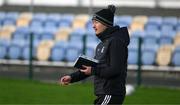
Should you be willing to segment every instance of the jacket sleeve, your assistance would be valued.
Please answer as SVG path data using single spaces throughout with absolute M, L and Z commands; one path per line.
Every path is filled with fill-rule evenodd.
M 90 76 L 89 75 L 85 75 L 84 73 L 79 70 L 71 74 L 70 75 L 72 79 L 71 78 L 71 83 L 76 82 L 77 82 L 86 78 Z
M 119 75 L 123 75 L 126 71 L 125 69 L 127 68 L 123 68 L 127 66 L 127 46 L 124 45 L 121 41 L 122 40 L 115 39 L 113 40 L 112 41 L 109 47 L 109 55 L 110 59 L 109 57 L 110 60 L 109 65 L 106 67 L 102 67 L 98 66 L 100 67 L 97 66 L 96 68 L 93 68 L 93 74 L 99 76 L 103 78 L 111 78 L 115 77 Z

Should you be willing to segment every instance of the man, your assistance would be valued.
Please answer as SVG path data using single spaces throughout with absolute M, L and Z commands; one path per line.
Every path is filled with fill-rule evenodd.
M 63 85 L 67 85 L 70 83 L 76 82 L 86 78 L 92 75 L 94 75 L 94 86 L 95 94 L 97 97 L 95 101 L 94 102 L 95 105 L 107 105 L 114 104 L 119 105 L 123 103 L 125 97 L 126 91 L 125 87 L 127 71 L 127 67 L 128 49 L 127 47 L 129 43 L 129 36 L 128 31 L 126 27 L 120 28 L 118 27 L 120 26 L 113 26 L 114 18 L 114 14 L 116 9 L 114 5 L 109 5 L 107 9 L 103 9 L 99 11 L 94 14 L 92 19 L 93 25 L 96 35 L 101 41 L 98 45 L 96 49 L 96 54 L 94 58 L 98 60 L 99 60 L 99 64 L 95 67 L 84 66 L 84 69 L 79 70 L 76 72 L 69 75 L 63 76 L 59 82 Z

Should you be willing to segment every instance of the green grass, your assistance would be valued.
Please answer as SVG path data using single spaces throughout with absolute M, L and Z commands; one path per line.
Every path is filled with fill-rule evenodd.
M 57 84 L 43 83 L 37 81 L 23 80 L 19 80 L 0 78 L 0 104 L 92 104 L 93 101 L 95 97 L 93 94 L 93 87 L 92 85 L 87 83 L 83 84 L 75 84 L 67 86 L 61 86 Z M 180 104 L 180 89 L 174 89 L 151 87 L 153 88 L 143 87 L 139 87 L 131 96 L 127 96 L 125 100 L 125 105 L 128 104 Z

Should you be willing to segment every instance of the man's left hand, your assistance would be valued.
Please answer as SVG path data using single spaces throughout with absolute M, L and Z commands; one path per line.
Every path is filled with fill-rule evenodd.
M 91 68 L 92 67 L 88 66 L 83 65 L 83 68 L 85 69 L 81 69 L 79 70 L 87 75 L 91 75 Z

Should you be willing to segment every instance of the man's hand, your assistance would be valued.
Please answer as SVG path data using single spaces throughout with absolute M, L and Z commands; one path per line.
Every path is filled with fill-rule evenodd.
M 60 80 L 60 84 L 63 85 L 68 85 L 70 82 L 72 78 L 70 77 L 72 76 L 66 75 L 68 76 L 63 76 Z
M 83 68 L 85 69 L 81 69 L 79 70 L 87 75 L 91 75 L 91 68 L 92 67 L 88 66 L 83 65 Z

